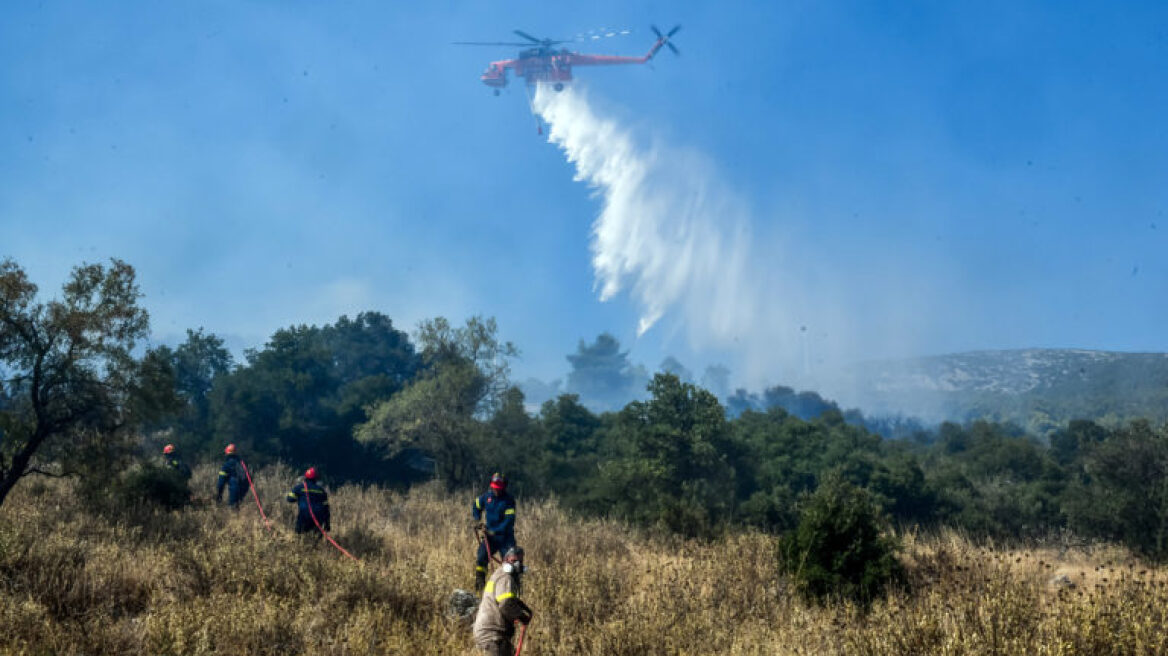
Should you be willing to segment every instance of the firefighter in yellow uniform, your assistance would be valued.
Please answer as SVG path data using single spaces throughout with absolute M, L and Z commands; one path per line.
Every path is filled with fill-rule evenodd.
M 502 566 L 496 569 L 485 586 L 473 628 L 473 634 L 476 646 L 489 656 L 510 656 L 514 651 L 512 644 L 516 622 L 526 625 L 532 618 L 532 611 L 520 598 L 521 578 L 525 569 L 523 562 L 523 548 L 513 546 L 506 552 Z

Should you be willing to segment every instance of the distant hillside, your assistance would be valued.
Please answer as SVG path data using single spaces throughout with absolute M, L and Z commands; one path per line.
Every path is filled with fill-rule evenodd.
M 1168 353 L 1128 353 L 1067 349 L 1027 349 L 999 351 L 981 351 L 894 361 L 866 362 L 848 373 L 854 396 L 847 403 L 861 406 L 867 414 L 912 414 L 929 420 L 989 418 L 1004 421 L 1013 421 L 1035 431 L 1046 432 L 1078 417 L 1113 423 L 1141 417 L 1157 421 L 1168 421 Z

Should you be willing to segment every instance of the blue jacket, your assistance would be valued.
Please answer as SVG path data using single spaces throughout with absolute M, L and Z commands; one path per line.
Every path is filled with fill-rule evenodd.
M 218 475 L 217 486 L 217 496 L 221 497 L 224 487 L 227 487 L 231 495 L 231 501 L 238 501 L 249 488 L 246 478 L 241 466 L 240 459 L 236 454 L 227 455 Z
M 315 481 L 306 481 L 301 483 L 297 483 L 286 496 L 286 501 L 298 503 L 299 515 L 309 519 L 314 514 L 318 522 L 324 524 L 329 517 L 329 505 L 327 493 L 321 485 Z M 311 515 L 308 509 L 311 503 Z
M 487 534 L 491 536 L 500 536 L 510 541 L 514 541 L 514 527 L 516 508 L 515 499 L 506 493 L 497 493 L 493 489 L 475 499 L 472 509 L 473 519 L 484 521 Z
M 182 476 L 188 478 L 191 476 L 191 472 L 190 467 L 185 464 L 177 454 L 173 453 L 169 454 L 164 454 L 164 463 L 167 468 L 173 470 Z

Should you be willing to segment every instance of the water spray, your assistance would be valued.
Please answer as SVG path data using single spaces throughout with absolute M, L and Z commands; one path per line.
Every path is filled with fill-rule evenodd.
M 607 301 L 626 289 L 641 310 L 636 334 L 640 337 L 668 313 L 676 309 L 687 324 L 692 340 L 699 346 L 731 347 L 745 326 L 755 325 L 758 294 L 749 265 L 749 217 L 742 203 L 712 175 L 709 165 L 695 154 L 671 148 L 642 146 L 615 120 L 602 117 L 593 109 L 582 89 L 570 87 L 557 93 L 547 85 L 539 85 L 532 106 L 548 127 L 548 141 L 559 147 L 576 169 L 576 179 L 592 187 L 602 206 L 592 228 L 592 262 L 601 301 Z

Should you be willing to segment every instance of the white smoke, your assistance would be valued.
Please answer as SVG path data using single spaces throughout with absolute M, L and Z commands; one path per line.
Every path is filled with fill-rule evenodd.
M 602 209 L 593 226 L 592 259 L 601 300 L 607 300 L 627 288 L 641 309 L 637 335 L 643 334 L 675 307 L 680 313 L 696 346 L 728 346 L 745 326 L 756 325 L 754 280 L 749 274 L 750 223 L 742 202 L 726 189 L 698 156 L 673 149 L 640 146 L 617 122 L 596 115 L 581 90 L 570 88 L 558 93 L 541 84 L 533 100 L 534 109 L 548 125 L 549 141 L 559 146 L 577 169 L 576 179 L 590 185 L 602 201 Z

